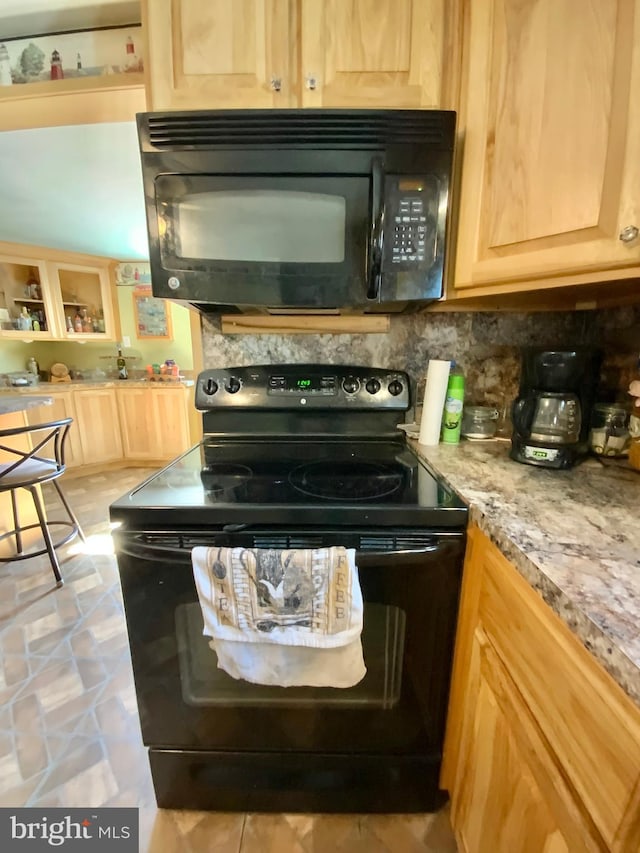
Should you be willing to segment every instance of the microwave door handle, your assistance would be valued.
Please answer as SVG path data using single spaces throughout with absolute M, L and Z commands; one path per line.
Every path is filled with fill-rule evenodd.
M 381 158 L 374 158 L 372 166 L 371 213 L 371 229 L 369 247 L 367 258 L 368 263 L 367 274 L 367 298 L 373 300 L 377 299 L 380 293 L 383 234 L 384 206 L 384 172 Z

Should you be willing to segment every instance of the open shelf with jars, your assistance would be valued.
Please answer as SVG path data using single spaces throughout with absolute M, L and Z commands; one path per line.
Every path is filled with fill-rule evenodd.
M 43 261 L 28 258 L 22 259 L 9 256 L 0 258 L 0 334 L 5 337 L 40 339 L 46 340 L 57 336 L 53 317 L 55 313 L 48 291 L 46 270 Z
M 54 264 L 52 268 L 52 278 L 56 281 L 59 288 L 61 306 L 63 310 L 63 336 L 76 339 L 80 337 L 96 337 L 105 338 L 107 334 L 107 326 L 112 327 L 109 318 L 111 305 L 110 288 L 107 271 L 99 268 L 93 268 L 76 265 L 66 265 Z
M 15 244 L 0 244 L 0 338 L 12 338 L 24 340 L 51 340 L 114 341 L 119 339 L 119 323 L 110 271 L 113 260 L 34 247 L 20 247 Z M 4 247 L 25 251 L 25 256 L 4 254 Z M 34 250 L 35 256 L 26 256 L 26 249 Z

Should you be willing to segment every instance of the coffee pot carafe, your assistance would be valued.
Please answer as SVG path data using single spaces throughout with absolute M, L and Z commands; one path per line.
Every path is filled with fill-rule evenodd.
M 510 458 L 524 463 L 553 468 L 568 468 L 580 461 L 588 452 L 589 418 L 599 374 L 601 356 L 598 351 L 584 348 L 568 350 L 547 350 L 540 348 L 526 348 L 523 352 L 519 394 L 512 407 L 513 434 Z

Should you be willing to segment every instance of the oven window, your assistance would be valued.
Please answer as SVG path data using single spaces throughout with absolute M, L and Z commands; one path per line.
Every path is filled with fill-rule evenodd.
M 176 257 L 234 261 L 298 263 L 343 263 L 345 256 L 346 215 L 346 199 L 339 195 L 272 189 L 233 189 L 235 190 L 195 192 L 184 196 L 175 203 L 173 214 L 177 230 Z
M 283 687 L 264 686 L 234 679 L 218 668 L 216 655 L 209 645 L 209 638 L 203 635 L 203 620 L 199 603 L 179 605 L 176 611 L 176 628 L 182 696 L 186 705 L 201 706 L 323 707 L 374 709 L 392 709 L 400 700 L 405 641 L 406 619 L 404 611 L 395 606 L 365 603 L 362 637 L 363 651 L 367 672 L 361 682 L 351 688 Z

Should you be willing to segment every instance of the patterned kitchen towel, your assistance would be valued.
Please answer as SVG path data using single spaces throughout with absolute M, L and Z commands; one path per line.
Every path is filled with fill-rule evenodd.
M 359 682 L 366 673 L 362 650 L 363 599 L 359 583 L 354 550 L 341 547 L 290 550 L 198 547 L 192 550 L 193 571 L 204 622 L 204 635 L 212 638 L 211 646 L 218 656 L 218 666 L 230 675 L 253 683 L 284 686 L 311 686 L 350 687 Z

